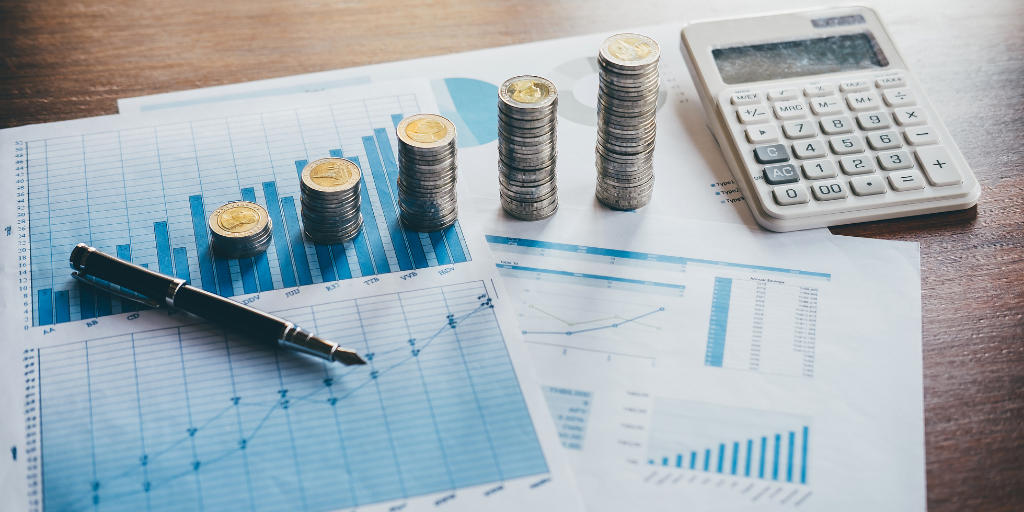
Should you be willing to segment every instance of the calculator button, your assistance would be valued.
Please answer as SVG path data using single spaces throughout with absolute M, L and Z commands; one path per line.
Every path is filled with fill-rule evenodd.
M 832 152 L 838 155 L 861 153 L 865 152 L 865 147 L 863 141 L 859 135 L 853 134 L 854 135 L 838 136 L 830 138 L 829 143 L 832 149 Z
M 824 117 L 820 122 L 822 130 L 825 134 L 832 135 L 852 132 L 854 129 L 853 121 L 848 116 Z
M 807 109 L 803 101 L 797 100 L 793 100 L 791 101 L 787 101 L 775 103 L 774 108 L 776 115 L 780 120 L 801 118 L 805 117 Z
M 891 128 L 891 122 L 888 116 L 884 113 L 878 112 L 880 113 L 862 113 L 857 115 L 857 121 L 861 128 L 865 130 L 874 130 L 887 128 Z
M 799 91 L 794 88 L 784 89 L 770 90 L 768 93 L 768 99 L 772 101 L 780 101 L 797 99 L 799 96 Z
M 893 111 L 893 116 L 897 124 L 904 126 L 911 126 L 927 123 L 927 116 L 923 109 L 919 107 L 906 107 L 904 108 L 898 108 Z
M 823 141 L 817 140 L 812 140 L 792 144 L 795 157 L 799 159 L 806 159 L 821 158 L 827 155 Z
M 845 174 L 850 175 L 856 175 L 870 173 L 875 171 L 874 163 L 870 156 L 864 155 L 862 156 L 848 156 L 840 159 L 840 166 Z
M 805 121 L 788 121 L 783 124 L 783 131 L 788 139 L 801 139 L 815 136 L 817 134 L 813 122 L 804 120 Z
M 861 92 L 866 91 L 870 89 L 870 82 L 865 80 L 856 81 L 844 82 L 840 84 L 840 91 L 846 93 L 857 92 Z
M 803 204 L 809 202 L 809 196 L 805 187 L 801 184 L 791 184 L 793 185 L 782 186 L 774 188 L 773 193 L 776 203 L 783 206 L 798 204 Z
M 789 155 L 784 145 L 780 144 L 775 144 L 769 145 L 758 146 L 754 148 L 754 155 L 757 162 L 763 164 L 771 164 L 789 161 Z
M 897 88 L 883 91 L 882 95 L 885 103 L 891 107 L 902 107 L 915 105 L 917 101 L 916 95 L 908 88 Z
M 844 112 L 841 99 L 835 96 L 827 96 L 810 100 L 811 111 L 816 115 L 838 114 Z
M 835 90 L 834 86 L 831 84 L 822 84 L 818 85 L 814 85 L 808 86 L 804 88 L 804 94 L 809 97 L 822 96 L 830 95 L 834 94 Z
M 924 145 L 934 144 L 938 143 L 938 135 L 932 127 L 928 126 L 921 126 L 923 127 L 909 128 L 904 131 L 904 136 L 908 144 L 917 146 Z
M 834 163 L 830 160 L 824 158 L 823 160 L 819 160 L 804 162 L 801 166 L 804 176 L 808 179 L 813 180 L 836 177 L 838 173 Z
M 924 179 L 918 171 L 914 170 L 908 170 L 906 171 L 896 172 L 889 174 L 889 181 L 892 188 L 897 192 L 924 189 Z
M 731 103 L 734 105 L 746 105 L 750 104 L 761 103 L 762 99 L 762 94 L 759 92 L 747 92 L 745 93 L 736 93 L 731 96 Z
M 867 139 L 870 147 L 875 150 L 883 150 L 894 149 L 902 147 L 902 143 L 897 133 L 893 131 L 885 131 L 868 134 Z
M 896 87 L 901 87 L 906 85 L 906 82 L 903 76 L 899 75 L 895 75 L 897 76 L 884 77 L 876 79 L 875 83 L 876 87 L 882 89 L 886 89 Z
M 832 181 L 830 182 L 821 182 L 811 185 L 812 191 L 815 197 L 819 201 L 826 201 L 846 198 L 848 194 L 846 187 L 839 181 Z
M 769 185 L 777 185 L 796 182 L 800 180 L 796 168 L 793 164 L 785 164 L 781 165 L 766 166 L 763 171 L 765 180 Z
M 869 176 L 858 176 L 851 179 L 850 184 L 854 193 L 859 196 L 866 196 L 886 193 L 886 189 L 884 184 L 884 180 L 881 176 L 875 175 Z
M 767 108 L 762 105 L 758 105 L 737 110 L 737 115 L 740 122 L 744 124 L 755 124 L 767 122 L 769 118 Z
M 913 163 L 908 153 L 905 151 L 899 150 L 901 151 L 895 151 L 879 153 L 877 157 L 880 167 L 884 170 L 888 171 L 904 169 L 913 167 Z
M 863 92 L 861 93 L 852 93 L 847 96 L 847 102 L 850 109 L 854 111 L 860 111 L 873 110 L 879 108 L 881 104 L 881 102 L 877 94 L 873 92 Z
M 958 184 L 962 182 L 962 176 L 956 167 L 946 148 L 938 146 L 915 149 L 916 156 L 930 183 L 935 186 L 948 186 Z
M 748 141 L 753 144 L 758 144 L 777 141 L 780 137 L 778 129 L 775 125 L 769 124 L 749 127 L 745 130 Z

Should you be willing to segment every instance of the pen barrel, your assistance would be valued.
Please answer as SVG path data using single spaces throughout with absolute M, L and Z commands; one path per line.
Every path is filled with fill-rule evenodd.
M 174 297 L 174 307 L 191 313 L 211 321 L 228 325 L 259 340 L 266 341 L 278 341 L 286 328 L 292 324 L 282 319 L 220 296 L 189 286 L 184 286 L 179 289 Z
M 72 268 L 86 275 L 103 280 L 147 297 L 161 304 L 165 304 L 168 288 L 175 283 L 175 279 L 124 260 L 119 259 L 89 247 L 84 244 L 79 244 L 72 252 L 70 259 Z

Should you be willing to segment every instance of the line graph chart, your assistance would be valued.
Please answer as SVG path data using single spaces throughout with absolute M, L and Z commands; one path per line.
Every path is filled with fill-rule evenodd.
M 556 320 L 564 323 L 569 327 L 587 325 L 597 323 L 604 323 L 605 325 L 594 326 L 562 331 L 522 331 L 523 335 L 530 334 L 559 334 L 570 335 L 616 328 L 629 324 L 635 324 L 653 329 L 655 331 L 660 331 L 661 327 L 654 325 L 640 322 L 640 320 L 657 313 L 665 311 L 665 307 L 661 307 L 649 312 L 630 318 L 626 318 L 617 314 L 609 317 L 571 322 L 552 314 L 533 304 L 529 304 L 527 308 L 535 310 Z
M 548 469 L 483 284 L 474 282 L 312 306 L 281 313 L 359 351 L 370 363 L 364 367 L 347 368 L 255 344 L 205 324 L 156 330 L 42 349 L 34 355 L 39 378 L 44 505 L 47 510 L 331 510 L 384 502 L 546 473 Z
M 403 229 L 398 220 L 396 143 L 393 129 L 403 116 L 420 111 L 415 95 L 408 94 L 307 108 L 26 142 L 20 148 L 28 169 L 28 204 L 31 271 L 31 313 L 26 325 L 48 325 L 134 311 L 134 305 L 75 283 L 67 271 L 67 257 L 75 243 L 84 242 L 119 257 L 186 280 L 210 292 L 232 296 L 456 263 L 472 259 L 458 223 L 443 232 L 426 234 Z M 352 158 L 363 171 L 361 196 L 364 229 L 353 242 L 331 246 L 315 244 L 303 237 L 299 211 L 299 174 L 308 161 L 330 156 Z M 267 208 L 273 224 L 273 246 L 254 258 L 224 259 L 211 254 L 206 216 L 223 203 L 238 200 L 256 201 Z

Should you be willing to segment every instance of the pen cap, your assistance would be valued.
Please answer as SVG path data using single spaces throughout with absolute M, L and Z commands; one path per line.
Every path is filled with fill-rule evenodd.
M 167 291 L 176 282 L 173 278 L 106 254 L 84 244 L 78 244 L 73 250 L 70 257 L 70 262 L 73 269 L 91 277 L 100 279 L 145 296 L 161 304 L 165 304 Z

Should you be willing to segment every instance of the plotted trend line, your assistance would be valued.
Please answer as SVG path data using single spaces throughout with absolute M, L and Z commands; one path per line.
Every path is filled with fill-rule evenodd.
M 665 311 L 664 306 L 650 312 L 631 318 L 623 319 L 623 321 L 614 323 L 608 325 L 572 331 L 522 331 L 522 335 L 536 334 L 570 335 L 615 328 L 630 323 L 636 323 L 640 325 L 645 325 L 654 327 L 647 324 L 643 324 L 636 321 L 642 318 L 652 315 L 656 313 Z
M 445 324 L 418 346 L 414 346 L 410 349 L 411 355 L 382 370 L 374 372 L 364 381 L 341 396 L 322 401 L 307 400 L 312 396 L 323 391 L 329 384 L 325 383 L 325 387 L 294 399 L 287 398 L 286 394 L 269 406 L 269 410 L 252 432 L 247 436 L 239 440 L 238 446 L 226 450 L 206 461 L 196 461 L 191 468 L 184 470 L 158 482 L 151 482 L 147 489 L 150 491 L 179 479 L 195 473 L 201 467 L 208 467 L 246 449 L 250 443 L 275 411 L 299 402 L 333 406 L 351 396 L 356 392 L 392 370 L 413 360 L 439 336 L 447 330 L 454 329 L 462 322 L 476 314 L 494 307 L 491 303 L 491 298 L 487 300 L 471 311 L 457 318 L 453 315 L 447 315 Z M 146 463 L 151 463 L 159 456 L 167 453 L 185 441 L 203 431 L 229 410 L 240 405 L 250 405 L 241 403 L 239 398 L 232 398 L 232 404 L 205 422 L 202 426 L 189 431 L 187 435 L 171 443 L 152 457 L 148 457 Z M 141 465 L 131 467 L 111 479 L 105 479 L 105 482 L 116 481 L 133 475 L 141 469 Z M 109 502 L 124 497 L 133 496 L 145 491 L 134 491 L 104 497 L 104 502 Z M 91 495 L 84 504 L 73 509 L 83 511 L 94 507 Z M 341 376 L 347 376 L 356 370 L 350 370 Z M 373 357 L 375 353 L 367 353 L 367 357 Z M 395 352 L 390 350 L 380 354 Z M 335 379 L 324 379 L 331 382 Z

